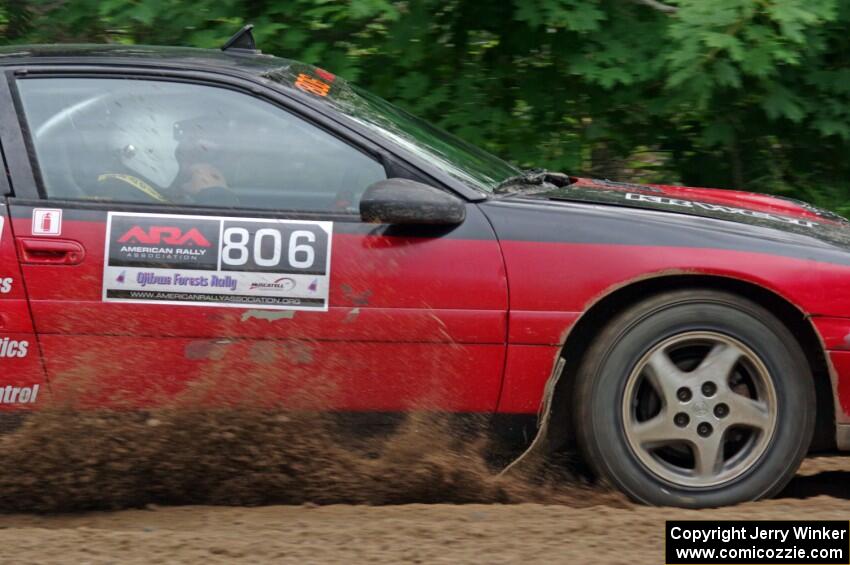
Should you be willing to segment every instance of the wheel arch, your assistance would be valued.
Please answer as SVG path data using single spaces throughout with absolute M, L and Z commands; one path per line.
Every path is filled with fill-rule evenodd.
M 816 394 L 816 422 L 811 451 L 824 451 L 836 447 L 835 401 L 833 374 L 820 337 L 806 313 L 791 301 L 771 290 L 751 282 L 723 275 L 681 274 L 662 274 L 622 285 L 596 299 L 570 329 L 560 354 L 564 361 L 563 370 L 552 391 L 548 445 L 552 448 L 563 446 L 565 442 L 574 443 L 575 423 L 572 418 L 571 402 L 573 397 L 576 373 L 591 343 L 612 316 L 635 303 L 660 292 L 681 289 L 702 288 L 725 291 L 749 299 L 770 311 L 787 327 L 798 340 L 814 375 Z

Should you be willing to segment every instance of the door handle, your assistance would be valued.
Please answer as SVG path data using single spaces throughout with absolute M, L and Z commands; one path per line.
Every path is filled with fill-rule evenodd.
M 32 264 L 76 265 L 82 262 L 85 256 L 85 251 L 82 245 L 76 241 L 55 239 L 18 238 L 21 263 Z

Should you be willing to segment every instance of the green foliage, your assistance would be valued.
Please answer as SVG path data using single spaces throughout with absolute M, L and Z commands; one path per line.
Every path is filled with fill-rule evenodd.
M 806 198 L 837 209 L 850 211 L 850 36 L 850 3 L 830 0 L 667 0 L 668 10 L 649 0 L 505 0 L 493 3 L 464 0 L 196 0 L 0 0 L 0 22 L 8 42 L 116 42 L 217 47 L 245 22 L 254 23 L 257 42 L 265 52 L 318 64 L 518 164 L 614 177 L 744 188 Z

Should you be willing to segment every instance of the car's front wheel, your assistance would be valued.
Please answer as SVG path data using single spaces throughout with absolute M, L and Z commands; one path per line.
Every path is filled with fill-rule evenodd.
M 811 372 L 799 345 L 787 328 L 767 310 L 738 296 L 712 290 L 686 290 L 659 294 L 629 309 L 610 322 L 586 354 L 577 378 L 575 420 L 580 448 L 593 469 L 636 500 L 652 504 L 697 507 L 726 505 L 773 495 L 790 480 L 809 447 L 815 418 L 815 394 Z

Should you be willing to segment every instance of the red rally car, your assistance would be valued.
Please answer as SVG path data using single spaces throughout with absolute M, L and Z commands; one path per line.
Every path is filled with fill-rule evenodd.
M 213 373 L 215 386 L 197 392 L 219 403 L 243 394 L 279 407 L 316 407 L 339 412 L 396 413 L 425 408 L 453 413 L 539 419 L 547 448 L 576 442 L 590 468 L 640 502 L 698 507 L 723 505 L 772 495 L 785 485 L 809 450 L 850 450 L 850 225 L 845 219 L 797 202 L 752 193 L 591 180 L 543 171 L 521 171 L 319 68 L 261 54 L 246 31 L 220 51 L 128 46 L 15 46 L 0 51 L 0 139 L 6 174 L 0 177 L 0 410 L 7 413 L 38 409 L 71 390 L 88 406 L 143 406 L 186 392 Z

